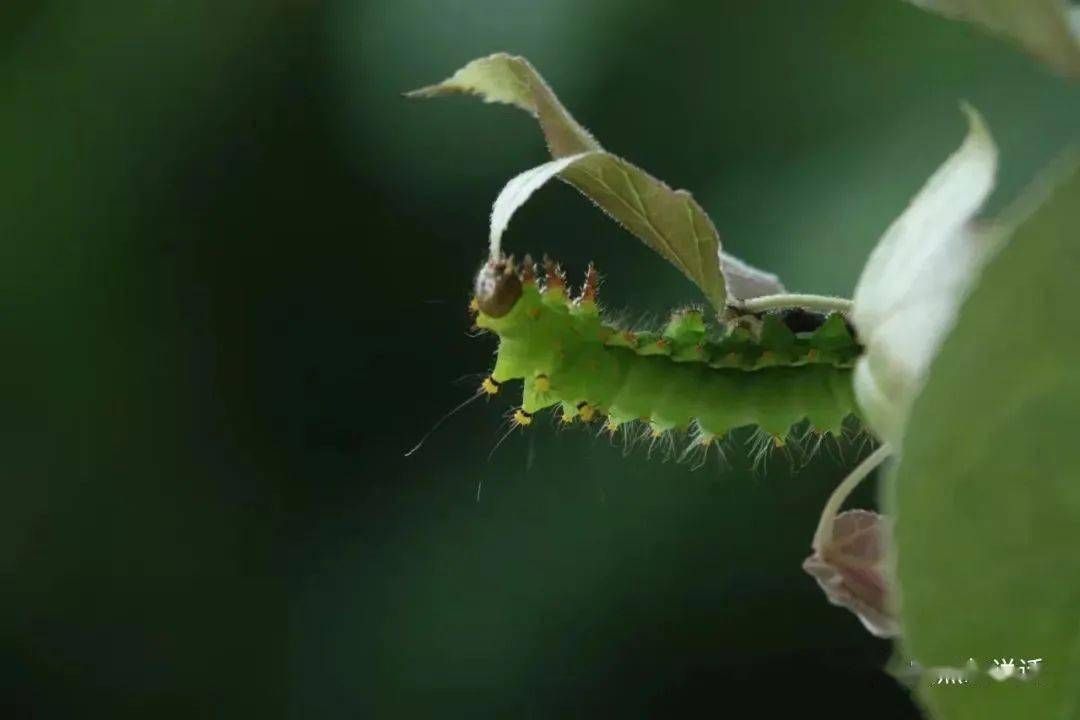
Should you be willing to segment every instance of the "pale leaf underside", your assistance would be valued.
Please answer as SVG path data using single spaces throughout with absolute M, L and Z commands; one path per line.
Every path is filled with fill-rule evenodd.
M 997 161 L 996 147 L 980 116 L 968 106 L 969 132 L 962 146 L 938 169 L 879 241 L 863 270 L 854 294 L 852 318 L 866 351 L 856 365 L 855 390 L 867 421 L 880 437 L 899 447 L 908 409 L 919 390 L 935 353 L 954 322 L 958 308 L 996 246 L 992 236 L 975 231 L 970 223 L 993 188 Z

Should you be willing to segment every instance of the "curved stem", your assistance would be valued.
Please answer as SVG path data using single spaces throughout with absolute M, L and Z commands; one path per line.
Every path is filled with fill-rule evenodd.
M 854 489 L 877 467 L 892 453 L 892 448 L 886 443 L 884 443 L 860 463 L 835 489 L 824 507 L 818 526 L 813 538 L 812 547 L 816 552 L 820 552 L 822 548 L 832 537 L 833 522 L 841 506 Z
M 832 312 L 849 313 L 852 308 L 852 301 L 845 298 L 807 294 L 778 294 L 758 297 L 739 301 L 734 304 L 736 308 L 748 313 L 758 313 L 770 310 L 797 307 L 820 312 Z

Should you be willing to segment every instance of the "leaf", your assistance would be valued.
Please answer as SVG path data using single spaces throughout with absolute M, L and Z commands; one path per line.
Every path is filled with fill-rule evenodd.
M 962 666 L 972 657 L 981 671 L 968 687 L 931 686 L 926 677 L 920 694 L 940 720 L 1071 717 L 1080 714 L 1080 499 L 1080 446 L 1074 434 L 1080 425 L 1080 334 L 1076 330 L 1076 310 L 1080 305 L 1080 242 L 1080 160 L 1074 155 L 1058 183 L 1039 191 L 1044 201 L 1014 231 L 1008 246 L 990 262 L 939 354 L 922 395 L 915 403 L 897 470 L 885 499 L 896 519 L 895 532 L 905 651 L 923 667 Z M 986 671 L 999 659 L 1044 659 L 1035 681 L 993 680 Z
M 494 258 L 501 256 L 501 239 L 513 215 L 528 199 L 536 191 L 572 163 L 584 157 L 584 154 L 578 154 L 548 162 L 521 173 L 507 182 L 493 204 L 490 221 L 489 244 L 490 256 Z
M 540 75 L 525 58 L 499 53 L 471 61 L 443 82 L 407 93 L 407 97 L 423 98 L 458 93 L 469 93 L 481 97 L 484 101 L 510 104 L 528 112 L 538 120 L 552 156 L 558 158 L 593 150 L 601 150 L 600 144 L 566 110 Z
M 970 130 L 963 144 L 936 172 L 914 198 L 900 217 L 888 228 L 871 255 L 858 281 L 853 300 L 852 320 L 867 351 L 855 367 L 855 393 L 869 424 L 881 438 L 899 447 L 907 414 L 942 339 L 947 333 L 967 292 L 997 245 L 993 235 L 975 231 L 970 223 L 991 191 L 995 177 L 998 152 L 979 114 L 965 105 Z
M 739 259 L 720 250 L 719 256 L 728 294 L 734 297 L 742 299 L 749 299 L 763 296 L 783 294 L 787 291 L 777 275 L 760 270 Z
M 534 191 L 555 176 L 559 176 L 591 199 L 610 216 L 666 258 L 701 288 L 711 303 L 719 310 L 724 307 L 726 299 L 724 278 L 718 261 L 719 245 L 718 235 L 709 218 L 689 193 L 671 188 L 623 159 L 601 150 L 557 159 L 526 171 L 508 182 L 493 204 L 490 239 L 492 256 L 501 253 L 501 237 L 512 215 Z
M 1078 11 L 1067 9 L 1065 0 L 908 0 L 915 5 L 946 16 L 980 24 L 992 32 L 1009 38 L 1062 74 L 1074 78 L 1080 78 L 1080 41 L 1075 19 L 1071 23 L 1070 12 L 1074 19 Z
M 454 93 L 473 93 L 488 102 L 508 103 L 527 111 L 538 119 L 554 161 L 522 173 L 507 184 L 493 207 L 490 243 L 493 251 L 500 249 L 502 235 L 514 211 L 538 188 L 556 175 L 578 189 L 620 224 L 665 258 L 697 284 L 718 311 L 723 310 L 728 293 L 725 276 L 741 298 L 784 292 L 776 276 L 760 271 L 721 252 L 719 236 L 710 218 L 688 192 L 674 189 L 625 160 L 603 150 L 597 141 L 568 113 L 536 70 L 523 58 L 500 53 L 472 61 L 444 82 L 406 94 L 410 97 L 431 97 Z M 573 157 L 567 164 L 558 162 Z

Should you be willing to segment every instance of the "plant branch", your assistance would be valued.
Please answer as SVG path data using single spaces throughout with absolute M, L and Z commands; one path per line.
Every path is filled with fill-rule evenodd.
M 807 294 L 776 294 L 736 301 L 731 304 L 733 308 L 746 313 L 760 313 L 770 310 L 797 307 L 820 312 L 830 312 L 849 313 L 852 308 L 852 301 L 848 299 L 839 297 Z

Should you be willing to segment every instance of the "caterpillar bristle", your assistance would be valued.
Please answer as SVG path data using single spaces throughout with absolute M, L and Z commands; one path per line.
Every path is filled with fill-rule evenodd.
M 658 444 L 663 448 L 664 452 L 663 462 L 668 462 L 676 455 L 676 434 L 673 430 L 658 432 L 650 431 L 649 435 L 650 439 L 649 446 L 647 453 L 647 458 L 651 458 L 653 452 Z
M 750 437 L 747 441 L 747 450 L 752 463 L 752 467 L 755 472 L 763 472 L 767 471 L 767 461 L 769 456 L 774 448 L 773 443 L 773 436 L 759 427 L 755 427 Z
M 843 465 L 847 464 L 843 447 L 840 436 L 836 433 L 830 431 L 823 434 L 821 442 L 817 447 L 823 447 L 825 452 L 832 460 L 838 464 Z
M 622 457 L 628 457 L 634 449 L 638 440 L 638 431 L 636 426 L 636 422 L 632 421 L 620 425 L 619 430 L 622 436 Z
M 574 424 L 580 418 L 584 425 L 603 418 L 594 432 L 597 438 L 604 437 L 612 447 L 621 446 L 622 456 L 628 456 L 640 446 L 645 446 L 646 459 L 652 460 L 658 452 L 662 454 L 661 462 L 675 461 L 690 466 L 691 472 L 705 466 L 714 447 L 720 468 L 732 468 L 729 454 L 737 448 L 735 432 L 717 433 L 709 431 L 696 421 L 682 427 L 656 427 L 650 418 L 621 419 L 607 415 L 601 409 L 583 401 L 578 408 L 564 406 L 549 416 L 555 426 L 562 429 Z M 768 431 L 758 426 L 753 426 L 743 445 L 754 472 L 762 475 L 768 473 L 770 461 L 777 457 L 784 459 L 792 474 L 804 468 L 823 448 L 836 463 L 844 464 L 841 436 L 803 421 L 782 434 Z M 509 434 L 515 429 L 531 427 L 536 421 L 536 415 L 518 407 L 508 412 Z M 849 419 L 844 422 L 847 436 L 844 440 L 861 443 L 855 452 L 855 456 L 862 456 L 871 438 Z M 507 438 L 504 434 L 499 444 Z
M 680 463 L 686 462 L 687 464 L 691 464 L 691 472 L 701 468 L 707 460 L 708 452 L 710 446 L 715 438 L 712 434 L 702 433 L 699 428 L 696 433 L 685 447 L 679 458 Z M 705 442 L 701 442 L 704 435 L 708 438 Z
M 497 395 L 501 385 L 491 377 L 489 376 L 484 378 L 480 385 L 481 392 L 489 396 Z
M 591 303 L 595 303 L 597 299 L 599 284 L 599 275 L 594 265 L 590 262 L 587 267 L 581 293 L 577 300 L 577 304 Z
M 546 255 L 544 255 L 542 261 L 544 271 L 543 296 L 549 300 L 566 300 L 566 275 L 559 264 Z
M 874 444 L 874 438 L 858 420 L 853 418 L 850 422 L 845 422 L 842 428 L 842 434 L 847 444 L 854 447 L 854 454 L 856 458 L 862 456 L 868 445 Z
M 531 256 L 527 253 L 524 257 L 519 273 L 519 277 L 523 285 L 534 285 L 536 278 L 536 265 Z
M 785 438 L 785 445 L 797 462 L 797 471 L 805 467 L 816 452 L 816 447 L 812 450 L 808 449 L 820 438 L 820 433 L 806 420 L 791 427 Z

